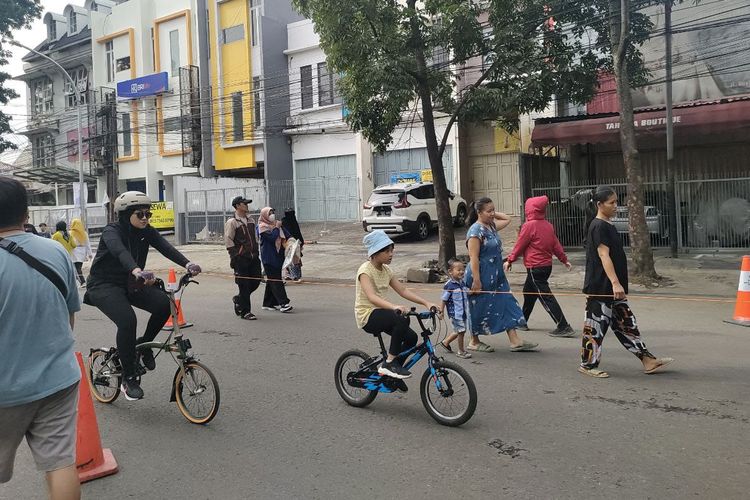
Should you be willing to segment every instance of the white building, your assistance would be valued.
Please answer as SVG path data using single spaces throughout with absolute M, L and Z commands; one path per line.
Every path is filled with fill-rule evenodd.
M 299 219 L 306 220 L 325 218 L 329 220 L 360 220 L 362 201 L 368 198 L 374 186 L 391 182 L 391 175 L 417 173 L 430 168 L 424 136 L 424 129 L 420 123 L 409 123 L 410 115 L 404 114 L 404 126 L 393 131 L 394 141 L 383 155 L 373 154 L 370 144 L 358 134 L 351 133 L 343 118 L 345 107 L 334 89 L 338 76 L 328 71 L 325 54 L 321 48 L 311 20 L 304 20 L 287 25 L 288 48 L 285 52 L 289 62 L 291 109 L 285 132 L 292 141 L 296 203 Z M 459 189 L 460 183 L 458 127 L 454 127 L 449 135 L 443 160 L 449 189 Z M 442 138 L 448 117 L 436 119 L 436 133 Z
M 117 141 L 118 191 L 137 190 L 145 192 L 154 200 L 173 201 L 173 177 L 177 175 L 197 175 L 198 169 L 190 163 L 190 144 L 184 141 L 182 130 L 191 126 L 184 117 L 186 109 L 180 98 L 188 93 L 184 78 L 186 69 L 197 64 L 196 10 L 193 0 L 154 1 L 150 0 L 130 0 L 112 7 L 111 12 L 91 12 L 91 32 L 93 65 L 92 78 L 94 87 L 117 92 Z M 183 87 L 179 82 L 183 74 Z

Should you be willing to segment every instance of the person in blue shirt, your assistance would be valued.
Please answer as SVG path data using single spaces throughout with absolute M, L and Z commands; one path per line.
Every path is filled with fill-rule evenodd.
M 276 220 L 275 210 L 269 206 L 262 209 L 258 220 L 258 228 L 260 243 L 260 254 L 266 277 L 266 284 L 262 309 L 267 310 L 276 310 L 284 313 L 291 312 L 293 308 L 287 295 L 282 276 L 282 268 L 285 257 L 285 243 L 289 235 L 283 228 L 281 220 Z
M 0 177 L 0 238 L 18 246 L 58 276 L 64 285 L 62 291 L 48 278 L 15 255 L 0 248 L 0 378 L 0 484 L 11 480 L 17 448 L 25 437 L 39 471 L 45 471 L 50 497 L 69 500 L 80 499 L 80 488 L 76 466 L 76 434 L 78 387 L 81 373 L 73 351 L 74 345 L 73 332 L 74 314 L 81 309 L 73 265 L 66 250 L 56 242 L 24 232 L 24 222 L 28 216 L 28 194 L 22 183 L 10 177 Z M 44 322 L 30 321 L 30 311 L 44 311 Z
M 453 351 L 450 345 L 454 340 L 457 340 L 458 349 L 455 353 L 457 357 L 464 359 L 471 358 L 471 354 L 466 351 L 464 347 L 464 339 L 469 323 L 468 289 L 463 281 L 465 270 L 465 264 L 459 260 L 451 259 L 448 263 L 449 268 L 448 273 L 450 277 L 449 281 L 444 285 L 442 297 L 441 314 L 447 309 L 448 316 L 450 319 L 454 332 L 438 344 L 445 350 L 452 353 Z

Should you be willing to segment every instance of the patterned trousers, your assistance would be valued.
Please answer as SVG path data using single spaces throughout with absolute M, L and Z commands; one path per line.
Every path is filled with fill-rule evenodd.
M 640 336 L 635 317 L 626 300 L 603 301 L 592 298 L 587 298 L 586 309 L 586 317 L 582 335 L 581 366 L 587 369 L 594 369 L 600 364 L 602 344 L 605 335 L 610 326 L 622 345 L 641 360 L 645 357 L 656 358 L 647 349 Z

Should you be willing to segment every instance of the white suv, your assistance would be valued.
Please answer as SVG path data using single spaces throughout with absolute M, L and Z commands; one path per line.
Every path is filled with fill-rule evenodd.
M 431 229 L 437 226 L 437 211 L 435 203 L 434 185 L 430 182 L 417 182 L 419 183 L 382 185 L 374 189 L 370 197 L 363 207 L 363 229 L 367 232 L 380 229 L 388 233 L 412 233 L 418 241 L 428 238 Z M 459 226 L 463 225 L 467 212 L 467 205 L 464 199 L 451 192 L 449 200 L 451 213 L 454 214 L 454 225 Z

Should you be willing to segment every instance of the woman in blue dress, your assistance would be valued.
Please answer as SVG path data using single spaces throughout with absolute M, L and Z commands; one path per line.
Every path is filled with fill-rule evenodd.
M 507 215 L 496 211 L 492 199 L 484 197 L 473 204 L 469 219 L 472 224 L 467 233 L 467 246 L 469 251 L 470 263 L 465 276 L 466 286 L 470 288 L 469 306 L 472 326 L 472 336 L 467 348 L 474 351 L 485 352 L 493 352 L 494 348 L 480 341 L 478 335 L 495 334 L 506 331 L 510 341 L 511 351 L 517 352 L 534 350 L 539 344 L 523 341 L 515 329 L 527 325 L 519 304 L 510 292 L 510 286 L 503 270 L 502 249 L 498 231 L 508 226 L 512 219 Z

